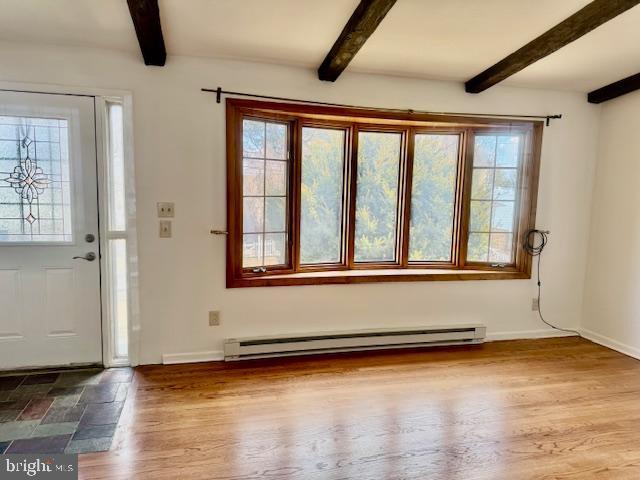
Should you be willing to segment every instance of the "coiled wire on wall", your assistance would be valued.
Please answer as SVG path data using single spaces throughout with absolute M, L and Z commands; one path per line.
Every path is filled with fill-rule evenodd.
M 542 254 L 548 242 L 548 236 L 551 232 L 533 229 L 526 233 L 523 247 L 527 253 L 533 257 L 537 257 L 537 284 L 538 292 L 537 296 L 538 308 L 538 313 L 541 321 L 548 326 L 556 330 L 575 334 L 580 336 L 579 332 L 575 330 L 558 327 L 545 320 L 542 312 L 541 299 L 541 288 L 542 284 L 540 270 Z M 540 238 L 540 242 L 536 245 L 536 238 L 537 234 Z

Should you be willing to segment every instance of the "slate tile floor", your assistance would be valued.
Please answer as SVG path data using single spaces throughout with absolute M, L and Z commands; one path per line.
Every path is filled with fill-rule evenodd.
M 0 376 L 0 453 L 84 453 L 109 450 L 134 371 L 129 368 L 115 368 L 106 370 L 96 369 L 75 370 L 58 373 L 40 373 Z

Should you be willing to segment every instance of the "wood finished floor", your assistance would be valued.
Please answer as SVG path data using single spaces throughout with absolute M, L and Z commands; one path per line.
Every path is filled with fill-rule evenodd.
M 640 362 L 577 337 L 539 340 L 498 342 L 476 347 L 378 353 L 224 364 L 220 363 L 138 367 L 111 451 L 80 456 L 80 479 L 302 479 L 415 480 L 528 479 L 640 479 Z

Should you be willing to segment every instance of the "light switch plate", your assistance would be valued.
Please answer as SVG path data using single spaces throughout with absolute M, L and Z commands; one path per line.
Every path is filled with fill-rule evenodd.
M 209 326 L 219 326 L 220 324 L 220 312 L 218 311 L 210 311 L 209 314 Z
M 168 238 L 172 237 L 172 225 L 171 221 L 167 220 L 161 220 L 159 223 L 159 237 L 162 238 Z
M 158 217 L 163 218 L 173 218 L 175 214 L 174 203 L 172 202 L 157 202 L 157 213 Z

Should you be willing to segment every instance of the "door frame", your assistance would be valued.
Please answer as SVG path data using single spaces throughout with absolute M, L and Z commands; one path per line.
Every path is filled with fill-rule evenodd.
M 124 90 L 28 83 L 24 82 L 0 82 L 0 91 L 41 94 L 66 95 L 90 97 L 94 98 L 95 131 L 98 193 L 98 212 L 100 260 L 100 285 L 102 336 L 102 362 L 105 367 L 124 366 L 136 366 L 139 362 L 139 344 L 141 329 L 139 307 L 139 285 L 136 225 L 133 126 L 133 95 L 131 91 Z M 110 159 L 108 154 L 106 133 L 107 105 L 109 101 L 121 103 L 123 110 L 123 150 L 125 174 L 125 195 L 128 204 L 127 208 L 126 231 L 119 233 L 117 237 L 109 235 L 106 219 L 108 218 L 110 205 L 108 199 L 109 184 L 108 169 Z M 124 238 L 127 242 L 127 275 L 128 355 L 127 359 L 115 358 L 114 347 L 114 335 L 115 319 L 112 313 L 111 303 L 113 280 L 109 267 L 110 263 L 108 244 L 109 238 Z

